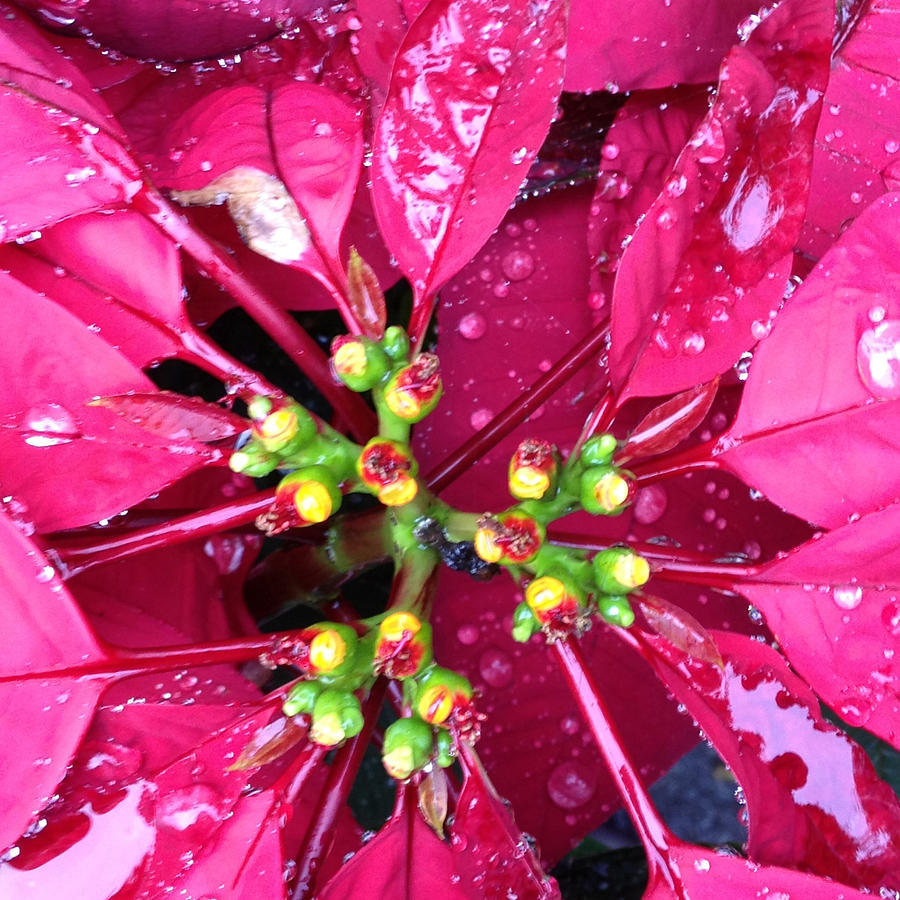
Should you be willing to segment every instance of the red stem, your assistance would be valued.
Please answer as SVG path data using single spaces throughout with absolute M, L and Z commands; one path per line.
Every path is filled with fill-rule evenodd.
M 590 332 L 527 390 L 520 395 L 486 426 L 442 461 L 427 477 L 427 486 L 437 493 L 462 474 L 476 460 L 496 445 L 575 374 L 600 351 L 607 341 L 609 327 L 607 322 L 596 327 Z
M 630 466 L 638 485 L 644 486 L 666 478 L 697 470 L 722 468 L 716 457 L 725 449 L 721 436 L 715 439 L 673 454 L 667 454 L 656 459 Z
M 419 303 L 420 298 L 416 296 L 410 318 L 408 332 L 411 344 L 414 348 L 418 348 L 425 336 L 436 304 L 436 294 L 431 294 Z
M 318 345 L 286 312 L 275 305 L 247 278 L 236 267 L 232 259 L 193 228 L 184 216 L 178 212 L 160 195 L 151 189 L 144 189 L 135 198 L 135 206 L 196 261 L 209 276 L 229 291 L 233 298 L 267 331 L 294 360 L 331 405 L 340 412 L 356 439 L 364 441 L 375 432 L 375 416 L 360 396 L 335 383 L 326 356 Z
M 112 536 L 105 535 L 99 540 L 59 540 L 50 552 L 55 555 L 64 578 L 69 578 L 94 567 L 160 548 L 174 546 L 249 523 L 273 503 L 275 489 L 269 489 L 222 505 L 153 525 Z
M 754 579 L 762 571 L 761 567 L 724 564 L 695 562 L 672 559 L 653 566 L 654 577 L 667 581 L 697 585 L 739 594 L 741 581 Z
M 283 392 L 273 385 L 265 378 L 224 351 L 203 333 L 192 326 L 178 332 L 184 351 L 178 354 L 180 359 L 195 365 L 224 382 L 229 393 L 236 389 L 243 399 L 248 400 L 254 395 L 259 394 L 275 398 L 283 396 Z
M 304 900 L 314 892 L 318 868 L 332 845 L 337 817 L 343 808 L 376 723 L 385 695 L 387 683 L 385 679 L 378 679 L 363 706 L 364 723 L 362 731 L 338 750 L 320 794 L 314 819 L 307 831 L 297 857 L 298 865 L 297 882 L 291 900 Z
M 604 391 L 584 425 L 581 433 L 573 448 L 571 456 L 575 457 L 579 454 L 585 442 L 598 431 L 607 431 L 620 408 L 615 394 L 611 386 Z
M 669 857 L 670 848 L 676 840 L 662 819 L 626 750 L 621 737 L 589 670 L 576 640 L 556 641 L 552 646 L 556 659 L 613 778 L 647 853 L 650 885 L 661 877 L 667 881 L 678 896 L 683 896 L 679 888 L 677 873 L 673 872 Z
M 106 657 L 75 665 L 61 665 L 57 667 L 0 675 L 0 683 L 19 682 L 52 678 L 99 679 L 116 680 L 138 674 L 199 666 L 243 663 L 255 659 L 262 653 L 271 650 L 280 638 L 290 639 L 297 635 L 297 630 L 266 634 L 244 636 L 212 642 L 149 648 L 130 649 L 106 646 Z

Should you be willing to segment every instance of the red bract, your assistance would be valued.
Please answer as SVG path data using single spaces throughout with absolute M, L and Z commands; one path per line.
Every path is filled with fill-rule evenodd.
M 900 803 L 855 742 L 825 720 L 819 702 L 900 749 L 900 571 L 898 213 L 900 138 L 893 0 L 839 6 L 834 45 L 831 3 L 788 0 L 759 12 L 742 0 L 711 4 L 361 0 L 314 11 L 305 0 L 154 2 L 148 0 L 0 3 L 0 268 L 0 501 L 0 725 L 0 895 L 260 900 L 368 898 L 551 899 L 566 894 L 544 873 L 622 802 L 648 855 L 647 899 L 893 897 L 900 888 Z M 698 725 L 740 782 L 750 822 L 744 860 L 675 839 L 645 787 L 696 740 Z M 371 743 L 400 782 L 388 822 L 367 811 L 370 841 L 354 818 L 362 762 Z M 294 373 L 235 316 L 204 329 L 231 306 L 246 310 L 306 378 Z M 331 307 L 343 316 L 347 337 L 309 311 Z M 201 399 L 188 363 L 219 381 Z M 540 448 L 530 471 L 515 451 Z M 390 590 L 376 569 L 393 564 Z M 398 721 L 380 718 L 387 698 Z

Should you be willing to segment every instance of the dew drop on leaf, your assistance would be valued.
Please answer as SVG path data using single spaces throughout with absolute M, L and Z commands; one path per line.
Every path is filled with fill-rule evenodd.
M 595 793 L 597 784 L 596 775 L 592 768 L 577 761 L 571 760 L 562 763 L 555 767 L 548 778 L 547 787 L 548 793 L 553 803 L 560 808 L 569 810 L 578 808 L 588 803 Z
M 833 587 L 832 595 L 834 602 L 841 608 L 850 610 L 858 607 L 862 599 L 862 588 L 858 586 L 848 585 L 842 585 Z
M 857 344 L 857 366 L 860 377 L 867 390 L 877 399 L 895 399 L 900 397 L 900 321 L 892 319 L 885 319 L 872 328 L 868 329 L 861 335 Z
M 487 328 L 487 323 L 484 317 L 479 313 L 473 312 L 463 316 L 458 325 L 459 334 L 464 338 L 471 340 L 477 340 L 485 335 Z
M 24 439 L 30 446 L 45 447 L 68 443 L 81 436 L 73 414 L 67 408 L 55 403 L 42 403 L 32 407 L 26 412 L 22 422 L 23 430 L 29 432 Z
M 642 488 L 637 492 L 634 503 L 634 517 L 637 522 L 647 525 L 651 524 L 659 520 L 665 512 L 668 504 L 668 497 L 664 486 L 653 484 Z
M 473 412 L 470 417 L 470 426 L 477 431 L 487 426 L 493 418 L 494 414 L 492 410 L 486 408 L 482 408 Z
M 204 843 L 221 822 L 225 809 L 224 799 L 216 789 L 207 784 L 197 783 L 171 792 L 160 798 L 157 808 L 157 821 L 160 827 L 169 829 L 190 836 L 191 840 L 199 844 Z
M 486 683 L 495 688 L 501 688 L 509 686 L 513 680 L 514 674 L 514 666 L 513 661 L 509 654 L 497 648 L 489 648 L 481 656 L 479 660 L 479 673 Z
M 501 262 L 501 268 L 505 276 L 511 281 L 521 281 L 526 279 L 534 272 L 535 264 L 534 259 L 531 254 L 524 251 L 514 250 L 504 256 Z
M 470 624 L 460 626 L 457 632 L 457 638 L 459 642 L 465 645 L 471 645 L 477 642 L 479 638 L 479 630 L 477 626 Z

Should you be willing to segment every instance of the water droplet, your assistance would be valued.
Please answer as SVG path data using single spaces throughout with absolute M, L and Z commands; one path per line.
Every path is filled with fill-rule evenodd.
M 887 312 L 885 307 L 878 305 L 869 309 L 867 316 L 870 322 L 877 324 L 883 321 Z
M 620 155 L 620 147 L 615 142 L 608 142 L 604 144 L 601 152 L 603 157 L 608 160 L 614 160 Z
M 505 276 L 511 281 L 521 281 L 526 279 L 534 272 L 535 264 L 533 257 L 528 252 L 515 250 L 504 256 L 501 262 L 501 268 Z
M 473 429 L 478 431 L 487 426 L 494 417 L 493 411 L 486 408 L 481 408 L 472 413 L 470 417 L 470 424 Z
M 863 592 L 861 586 L 845 585 L 833 587 L 832 595 L 835 603 L 841 608 L 850 610 L 858 607 L 862 600 Z
M 460 626 L 457 632 L 457 638 L 459 642 L 465 645 L 471 645 L 477 642 L 479 637 L 479 630 L 477 626 L 469 624 Z
M 862 333 L 857 345 L 857 365 L 860 377 L 867 390 L 877 399 L 895 399 L 900 397 L 900 320 L 885 320 Z
M 522 163 L 527 155 L 528 151 L 527 147 L 523 146 L 513 151 L 510 156 L 511 161 L 514 165 L 518 165 Z
M 466 315 L 461 318 L 458 325 L 459 334 L 464 338 L 471 340 L 477 340 L 485 335 L 487 328 L 487 323 L 484 317 L 480 313 L 474 312 Z
M 56 572 L 53 566 L 49 565 L 44 565 L 38 572 L 35 579 L 40 583 L 46 583 L 52 580 Z
M 479 662 L 479 672 L 486 683 L 495 688 L 507 687 L 513 681 L 514 671 L 513 660 L 509 654 L 497 648 L 490 648 L 481 655 Z
M 677 222 L 677 216 L 674 210 L 670 207 L 661 207 L 656 219 L 657 225 L 664 230 L 670 230 Z
M 507 282 L 499 281 L 494 284 L 492 291 L 493 295 L 500 299 L 505 298 L 509 293 L 509 286 Z
M 606 294 L 600 291 L 595 291 L 588 294 L 588 303 L 591 308 L 595 310 L 600 310 L 606 305 L 607 299 Z
M 203 160 L 200 164 L 200 169 L 204 172 L 208 172 L 212 170 L 213 166 L 212 162 L 208 160 Z
M 892 154 L 897 153 L 900 149 L 900 142 L 896 139 L 891 138 L 884 141 L 884 148 L 887 153 Z
M 574 735 L 579 731 L 580 723 L 578 719 L 574 716 L 565 716 L 560 721 L 560 728 L 563 733 L 567 735 Z
M 79 768 L 90 785 L 97 787 L 102 787 L 118 783 L 138 772 L 143 762 L 143 755 L 140 750 L 117 742 L 109 742 L 89 741 L 84 744 L 79 752 Z
M 691 146 L 697 149 L 697 161 L 704 164 L 716 163 L 722 159 L 725 153 L 725 140 L 722 125 L 717 119 L 713 118 L 701 123 L 690 142 Z
M 743 552 L 747 557 L 749 559 L 753 561 L 758 560 L 761 556 L 761 547 L 759 543 L 751 540 L 744 543 Z
M 882 623 L 889 633 L 900 638 L 900 601 L 893 597 L 885 606 L 882 612 L 881 617 Z
M 707 523 L 712 523 L 716 518 L 716 510 L 712 508 L 708 508 L 703 511 L 702 516 L 703 521 Z
M 710 864 L 709 860 L 703 859 L 696 859 L 694 862 L 694 867 L 697 872 L 708 872 L 710 869 Z
M 666 182 L 664 188 L 666 195 L 673 199 L 681 196 L 685 192 L 687 185 L 687 177 L 683 174 L 674 174 Z
M 552 802 L 562 809 L 575 809 L 588 803 L 594 795 L 597 783 L 596 774 L 593 768 L 576 761 L 568 761 L 560 764 L 555 767 L 548 778 L 547 789 Z
M 552 362 L 548 359 L 544 359 L 538 363 L 538 369 L 542 372 L 548 372 L 552 366 Z
M 157 822 L 160 828 L 167 828 L 189 837 L 192 842 L 203 845 L 219 825 L 225 810 L 224 798 L 211 785 L 198 783 L 171 791 L 160 798 L 157 807 Z
M 54 403 L 44 403 L 33 406 L 26 413 L 22 421 L 23 429 L 32 433 L 25 435 L 25 443 L 37 447 L 45 447 L 67 443 L 81 436 L 74 417 L 71 412 L 61 405 Z
M 705 338 L 699 332 L 691 332 L 684 337 L 681 344 L 683 352 L 689 356 L 695 356 L 700 354 L 705 348 Z
M 634 517 L 637 522 L 647 525 L 654 523 L 661 518 L 667 508 L 668 498 L 665 488 L 660 485 L 652 484 L 638 490 L 634 503 Z
M 760 320 L 754 320 L 751 325 L 751 334 L 755 340 L 761 340 L 767 336 L 771 329 L 771 321 L 764 322 Z

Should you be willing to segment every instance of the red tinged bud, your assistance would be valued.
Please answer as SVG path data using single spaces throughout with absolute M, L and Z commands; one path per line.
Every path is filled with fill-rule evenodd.
M 539 500 L 550 494 L 555 493 L 559 466 L 556 448 L 548 442 L 528 439 L 520 443 L 511 460 L 508 472 L 508 485 L 511 495 L 518 500 Z
M 521 513 L 509 512 L 495 516 L 485 515 L 479 520 L 474 539 L 474 548 L 477 555 L 486 562 L 493 563 L 521 564 L 529 561 L 536 555 L 542 544 L 544 537 L 544 530 L 535 519 Z
M 357 463 L 357 473 L 364 484 L 385 506 L 401 506 L 411 501 L 418 493 L 418 484 L 415 477 L 417 473 L 417 465 L 408 448 L 403 444 L 383 438 L 373 438 L 364 448 Z
M 435 354 L 422 353 L 410 364 L 402 368 L 391 377 L 384 389 L 384 399 L 390 411 L 398 418 L 411 423 L 418 422 L 434 409 L 441 395 L 443 387 L 439 371 L 439 360 Z
M 387 615 L 379 625 L 376 639 L 373 666 L 374 673 L 395 679 L 404 679 L 416 675 L 432 662 L 432 634 L 430 625 L 421 621 L 412 613 L 400 611 Z

